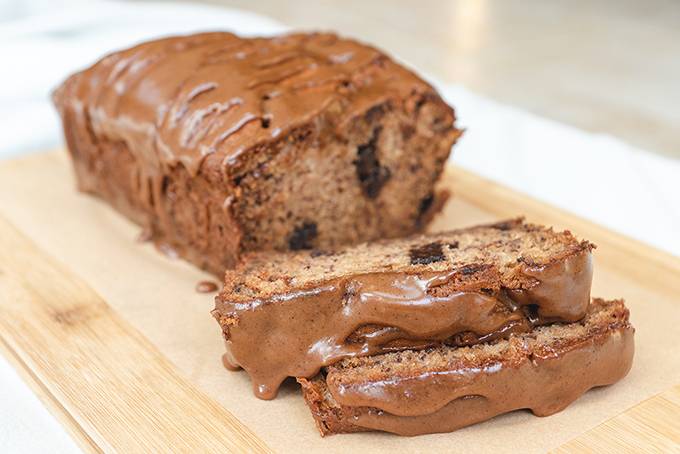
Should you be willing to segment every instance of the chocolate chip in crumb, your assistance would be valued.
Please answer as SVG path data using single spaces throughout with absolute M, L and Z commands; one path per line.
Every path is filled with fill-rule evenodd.
M 441 243 L 437 242 L 433 242 L 425 245 L 411 248 L 409 252 L 410 256 L 410 261 L 412 265 L 421 264 L 428 264 L 445 260 L 445 256 L 443 252 Z
M 459 241 L 454 241 L 450 243 L 448 243 L 448 247 L 451 249 L 458 249 L 459 245 Z
M 460 269 L 461 274 L 466 275 L 471 275 L 483 269 L 483 267 L 479 265 L 473 264 L 474 265 L 469 265 L 465 266 Z
M 400 130 L 403 138 L 405 141 L 410 139 L 416 132 L 416 130 L 412 125 L 404 124 L 400 126 Z
M 313 240 L 318 236 L 317 228 L 317 224 L 313 222 L 306 222 L 299 226 L 296 227 L 288 239 L 289 247 L 292 250 L 309 249 L 313 248 Z
M 532 326 L 537 324 L 540 320 L 539 316 L 538 305 L 534 304 L 530 304 L 526 306 L 525 305 L 524 310 L 525 314 L 527 318 L 532 325 Z
M 381 128 L 376 128 L 371 138 L 368 142 L 357 147 L 357 158 L 353 162 L 356 168 L 357 175 L 364 193 L 368 198 L 375 199 L 379 194 L 381 189 L 391 176 L 389 168 L 382 166 L 377 158 L 376 151 L 377 143 Z
M 418 210 L 418 218 L 420 218 L 431 208 L 434 201 L 434 194 L 430 193 L 430 194 L 422 199 L 421 199 Z
M 506 221 L 504 222 L 500 222 L 492 225 L 491 227 L 498 230 L 505 231 L 511 230 L 513 223 L 512 221 Z
M 332 253 L 328 251 L 317 249 L 313 249 L 310 253 L 310 257 L 313 258 L 324 256 L 332 255 Z
M 366 122 L 369 124 L 373 123 L 383 117 L 387 110 L 387 106 L 383 104 L 379 104 L 370 108 L 366 113 L 364 117 Z

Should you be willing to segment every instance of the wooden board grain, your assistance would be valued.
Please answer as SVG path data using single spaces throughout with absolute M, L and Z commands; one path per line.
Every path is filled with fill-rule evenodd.
M 475 428 L 448 435 L 401 440 L 396 437 L 342 436 L 319 440 L 295 390 L 284 391 L 277 401 L 261 402 L 246 394 L 233 396 L 232 389 L 248 388 L 244 376 L 217 370 L 219 335 L 203 306 L 205 297 L 187 294 L 191 281 L 204 275 L 181 262 L 170 262 L 148 247 L 133 243 L 136 228 L 92 198 L 75 194 L 66 159 L 61 153 L 50 153 L 0 164 L 0 348 L 87 451 L 263 451 L 269 448 L 289 452 L 302 445 L 331 452 L 364 446 L 394 452 L 435 447 L 453 449 L 452 439 L 469 450 L 480 446 L 466 444 L 482 438 L 489 449 L 499 450 L 507 440 L 495 440 L 505 425 L 519 424 L 538 430 L 553 421 L 563 421 L 565 433 L 555 433 L 530 446 L 533 450 L 578 436 L 558 449 L 560 453 L 620 450 L 669 451 L 678 447 L 680 427 L 680 363 L 674 350 L 680 340 L 680 320 L 680 260 L 451 166 L 443 180 L 455 197 L 434 224 L 436 230 L 524 214 L 529 220 L 568 228 L 598 244 L 594 293 L 605 297 L 626 296 L 638 331 L 638 351 L 632 373 L 619 387 L 582 399 L 560 417 L 536 418 L 521 414 Z M 293 439 L 275 425 L 297 424 L 298 419 L 308 431 L 289 429 Z M 588 420 L 588 427 L 578 432 L 573 420 Z M 48 211 L 55 205 L 70 215 L 54 216 Z M 148 295 L 159 295 L 160 301 L 145 301 Z M 145 281 L 130 278 L 145 274 Z M 182 332 L 179 338 L 167 333 Z M 40 178 L 40 187 L 31 181 Z
M 680 452 L 680 386 L 676 386 L 647 400 L 620 414 L 558 448 L 555 452 L 560 454 L 571 453 L 613 452 L 620 453 L 631 453 L 652 452 L 667 453 Z
M 2 342 L 16 364 L 29 374 L 41 397 L 52 404 L 51 411 L 59 413 L 82 447 L 93 451 L 200 452 L 269 452 L 267 446 L 226 410 L 195 389 L 178 375 L 171 364 L 139 333 L 122 320 L 83 282 L 67 271 L 65 267 L 40 251 L 8 222 L 0 216 L 0 297 Z

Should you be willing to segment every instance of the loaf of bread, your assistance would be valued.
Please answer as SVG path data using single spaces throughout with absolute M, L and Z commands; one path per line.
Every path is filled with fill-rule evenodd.
M 325 369 L 323 373 L 311 380 L 300 378 L 304 397 L 322 435 L 337 433 L 376 430 L 408 435 L 451 431 L 514 410 L 527 408 L 540 417 L 561 411 L 590 388 L 612 384 L 625 376 L 631 367 L 634 352 L 633 329 L 629 322 L 628 312 L 622 301 L 594 300 L 585 318 L 579 322 L 538 327 L 529 333 L 513 334 L 509 339 L 467 347 L 454 348 L 445 346 L 418 351 L 409 350 L 361 358 L 346 359 Z
M 227 345 L 224 364 L 231 368 L 243 367 L 251 377 L 256 395 L 268 399 L 274 397 L 281 382 L 288 376 L 312 378 L 322 368 L 344 359 L 407 349 L 422 349 L 440 345 L 457 346 L 487 342 L 555 321 L 574 322 L 585 316 L 589 302 L 592 277 L 591 243 L 578 240 L 568 231 L 558 232 L 518 220 L 509 221 L 448 232 L 372 242 L 333 250 L 317 250 L 280 254 L 255 254 L 246 256 L 244 263 L 226 273 L 224 288 L 217 298 L 213 314 L 221 325 Z
M 52 96 L 58 109 L 80 189 L 100 197 L 141 226 L 157 244 L 218 275 L 236 264 L 243 251 L 333 248 L 343 244 L 411 234 L 423 227 L 437 202 L 434 187 L 452 146 L 461 133 L 454 125 L 454 114 L 430 85 L 374 48 L 330 34 L 298 34 L 268 38 L 244 39 L 228 33 L 207 33 L 151 41 L 107 56 L 93 66 L 70 77 Z

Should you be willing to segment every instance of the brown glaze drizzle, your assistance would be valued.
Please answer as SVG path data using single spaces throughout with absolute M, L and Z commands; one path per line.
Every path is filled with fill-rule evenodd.
M 433 296 L 432 290 L 447 283 L 458 271 L 429 272 L 418 275 L 399 273 L 375 273 L 334 280 L 321 287 L 275 296 L 269 299 L 230 303 L 218 300 L 215 315 L 225 331 L 227 350 L 223 361 L 232 368 L 243 367 L 251 377 L 255 394 L 262 399 L 275 398 L 280 383 L 287 377 L 313 377 L 323 367 L 348 357 L 370 355 L 404 348 L 422 348 L 439 343 L 468 344 L 503 336 L 515 331 L 528 331 L 534 323 L 544 323 L 555 319 L 572 320 L 575 315 L 584 316 L 588 305 L 592 275 L 590 251 L 584 251 L 548 267 L 527 269 L 536 283 L 516 298 L 509 292 L 499 295 L 458 291 L 442 296 Z M 536 305 L 539 309 L 535 320 L 528 322 L 521 307 L 527 305 Z M 574 307 L 583 309 L 580 314 L 576 314 Z M 551 320 L 542 319 L 545 313 Z
M 630 369 L 634 352 L 633 328 L 619 328 L 599 340 L 580 344 L 565 352 L 538 357 L 526 358 L 518 364 L 491 363 L 481 368 L 457 369 L 440 373 L 427 373 L 411 379 L 397 379 L 370 383 L 350 388 L 331 385 L 332 380 L 327 381 L 330 393 L 337 402 L 352 412 L 351 423 L 361 427 L 404 435 L 415 435 L 439 432 L 449 432 L 510 411 L 527 408 L 539 417 L 558 413 L 590 388 L 612 384 L 624 377 Z
M 588 308 L 593 269 L 592 268 L 592 259 L 584 260 L 582 256 L 576 255 L 549 265 L 535 265 L 523 263 L 522 274 L 533 278 L 537 281 L 534 286 L 527 289 L 507 290 L 512 299 L 522 305 L 536 305 L 538 309 L 538 316 L 546 320 L 573 322 L 581 319 Z M 583 298 L 585 294 L 589 298 Z
M 411 94 L 432 92 L 432 88 L 409 71 L 396 65 L 376 49 L 330 34 L 295 34 L 273 38 L 241 38 L 229 33 L 215 32 L 168 38 L 152 41 L 109 55 L 88 69 L 69 78 L 53 95 L 59 109 L 72 109 L 83 126 L 97 135 L 112 141 L 124 141 L 137 160 L 144 163 L 142 179 L 155 180 L 165 174 L 159 170 L 181 164 L 193 175 L 197 175 L 205 156 L 220 152 L 226 165 L 234 164 L 242 153 L 279 136 L 282 132 L 291 130 L 330 108 L 338 118 L 337 127 L 370 107 L 385 101 L 407 98 Z

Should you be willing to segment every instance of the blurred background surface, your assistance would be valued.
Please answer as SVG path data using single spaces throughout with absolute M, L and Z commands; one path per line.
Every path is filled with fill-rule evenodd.
M 397 53 L 418 68 L 446 82 L 458 83 L 488 97 L 588 131 L 613 135 L 646 150 L 680 158 L 680 2 L 676 0 L 555 0 L 314 0 L 199 0 L 195 2 L 239 8 L 262 14 L 294 28 L 338 30 Z M 57 12 L 68 6 L 94 2 L 83 0 L 0 0 L 0 26 L 49 10 Z
M 556 0 L 315 0 L 201 0 L 207 3 L 238 7 L 269 16 L 295 28 L 339 30 L 386 49 L 394 50 L 418 68 L 426 71 L 446 82 L 458 83 L 486 96 L 589 131 L 612 134 L 636 146 L 680 158 L 680 2 L 676 0 Z

